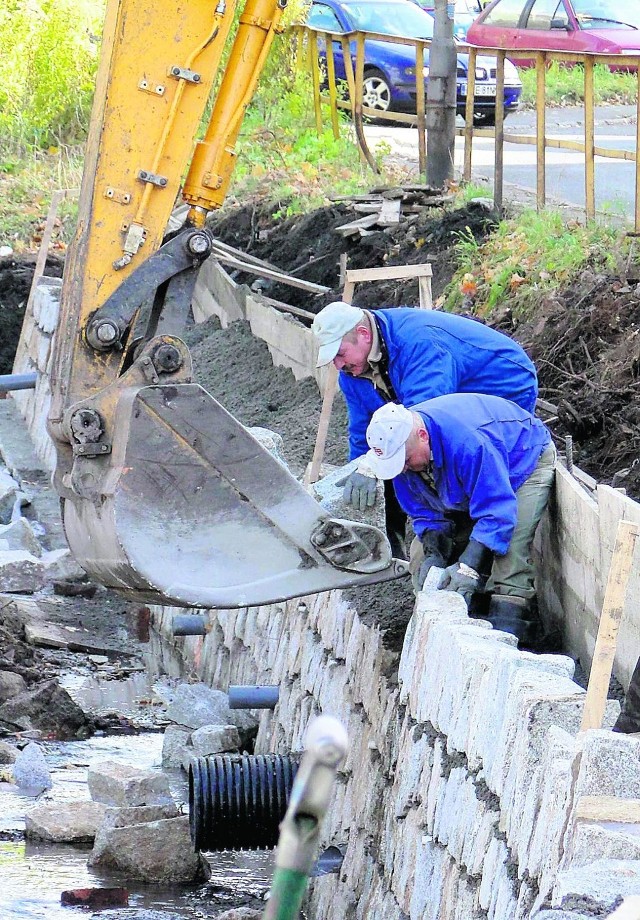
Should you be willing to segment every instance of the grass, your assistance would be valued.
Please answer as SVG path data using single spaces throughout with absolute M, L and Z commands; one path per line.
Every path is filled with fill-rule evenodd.
M 584 103 L 584 72 L 581 66 L 569 67 L 553 61 L 546 72 L 546 96 L 547 104 L 564 106 Z M 595 64 L 594 69 L 594 104 L 635 104 L 637 97 L 638 79 L 635 74 L 625 73 L 612 73 L 605 64 Z M 524 105 L 534 105 L 536 97 L 536 68 L 519 69 L 523 86 L 522 101 Z
M 37 251 L 42 225 L 47 215 L 54 190 L 79 188 L 82 172 L 83 157 L 81 148 L 61 148 L 52 153 L 34 152 L 14 162 L 13 166 L 0 172 L 0 245 L 8 245 L 17 253 Z M 75 230 L 77 207 L 75 200 L 71 198 L 63 202 L 58 212 L 59 223 L 56 227 L 53 238 L 54 247 L 63 251 L 70 241 Z
M 560 213 L 552 211 L 538 212 L 527 210 L 515 218 L 501 221 L 495 233 L 481 244 L 476 240 L 469 229 L 461 234 L 455 249 L 458 268 L 442 299 L 442 305 L 449 310 L 459 307 L 472 308 L 477 315 L 484 316 L 507 300 L 515 313 L 525 313 L 546 291 L 567 285 L 577 274 L 588 266 L 603 271 L 613 271 L 617 265 L 614 253 L 620 252 L 622 234 L 618 228 L 597 224 L 584 225 L 574 220 L 566 221 Z

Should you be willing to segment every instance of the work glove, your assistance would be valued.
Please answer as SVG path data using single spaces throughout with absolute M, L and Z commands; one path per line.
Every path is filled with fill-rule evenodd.
M 483 592 L 491 572 L 494 554 L 486 546 L 472 539 L 456 563 L 446 568 L 441 582 L 439 586 L 441 590 L 455 591 L 463 596 L 468 607 L 475 592 Z
M 413 577 L 414 587 L 418 590 L 422 589 L 432 566 L 443 568 L 447 566 L 453 547 L 453 540 L 441 531 L 425 531 L 420 538 L 424 554 L 424 559 L 420 566 L 419 570 Z
M 354 508 L 362 512 L 369 508 L 373 508 L 376 502 L 377 488 L 377 479 L 371 471 L 364 471 L 364 467 L 362 472 L 359 468 L 350 474 L 345 483 L 343 493 L 343 500 Z

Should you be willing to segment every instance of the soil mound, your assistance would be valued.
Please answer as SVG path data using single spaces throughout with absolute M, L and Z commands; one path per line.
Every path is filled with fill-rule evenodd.
M 301 278 L 331 288 L 331 294 L 315 296 L 301 290 L 236 272 L 237 281 L 247 283 L 270 297 L 316 312 L 332 300 L 340 299 L 339 264 L 341 254 L 347 255 L 347 268 L 352 269 L 431 262 L 433 273 L 432 283 L 434 298 L 440 295 L 451 279 L 455 266 L 452 250 L 462 232 L 481 242 L 497 226 L 497 214 L 483 203 L 472 203 L 463 208 L 444 212 L 439 208 L 431 208 L 421 214 L 410 216 L 395 227 L 372 231 L 363 237 L 344 237 L 334 229 L 361 216 L 345 204 L 338 204 L 284 220 L 274 219 L 275 205 L 246 206 L 220 216 L 212 222 L 212 230 L 220 240 L 262 259 L 273 262 L 280 268 Z M 418 303 L 418 281 L 392 281 L 367 284 L 356 289 L 354 303 L 361 306 L 395 306 Z
M 571 435 L 574 443 L 574 462 L 597 479 L 617 487 L 624 487 L 632 498 L 640 497 L 640 286 L 630 286 L 618 278 L 585 272 L 579 280 L 566 290 L 542 301 L 534 318 L 528 324 L 517 327 L 516 334 L 539 367 L 540 395 L 558 406 L 558 419 L 550 425 L 558 443 L 563 446 L 564 436 Z
M 29 255 L 22 257 L 13 256 L 0 259 L 0 328 L 2 332 L 0 339 L 0 374 L 11 374 L 15 353 L 21 332 L 25 308 L 28 299 L 35 267 L 36 255 Z M 61 277 L 64 263 L 60 258 L 52 256 L 47 259 L 45 273 L 50 276 Z

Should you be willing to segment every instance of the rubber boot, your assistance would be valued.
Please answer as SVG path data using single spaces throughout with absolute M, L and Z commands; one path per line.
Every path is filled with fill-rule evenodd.
M 624 733 L 636 733 L 640 732 L 640 659 L 639 659 L 633 672 L 621 712 L 613 728 L 613 731 Z
M 487 618 L 494 628 L 515 635 L 518 639 L 518 648 L 530 648 L 537 635 L 538 629 L 538 617 L 532 603 L 527 599 L 515 596 L 492 594 Z

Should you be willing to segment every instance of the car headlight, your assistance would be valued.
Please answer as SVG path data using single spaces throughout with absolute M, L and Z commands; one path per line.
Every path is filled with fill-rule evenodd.
M 513 85 L 520 85 L 521 81 L 516 66 L 509 60 L 505 58 L 504 69 L 504 73 L 505 83 Z
M 479 81 L 484 81 L 488 78 L 487 69 L 480 67 L 476 67 L 475 74 L 475 79 Z

